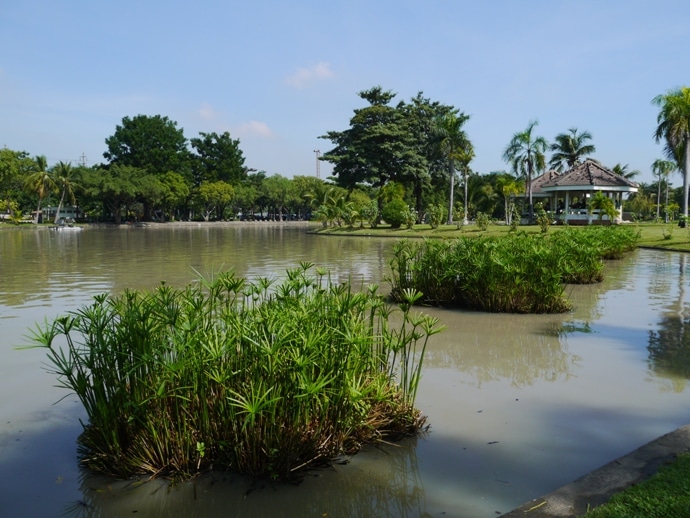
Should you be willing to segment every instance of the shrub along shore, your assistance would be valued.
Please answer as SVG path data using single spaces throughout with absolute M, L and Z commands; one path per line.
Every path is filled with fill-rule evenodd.
M 89 418 L 78 441 L 83 464 L 94 471 L 125 477 L 140 474 L 186 478 L 213 467 L 281 480 L 297 479 L 305 468 L 327 462 L 340 455 L 354 452 L 367 443 L 414 434 L 424 426 L 425 418 L 414 406 L 427 339 L 441 330 L 436 319 L 409 310 L 419 295 L 407 289 L 399 309 L 389 306 L 374 284 L 355 291 L 350 285 L 332 283 L 327 272 L 304 263 L 279 284 L 265 278 L 250 283 L 227 272 L 180 289 L 163 285 L 150 292 L 127 291 L 119 296 L 99 295 L 93 304 L 34 328 L 31 346 L 46 347 L 51 371 L 57 375 L 61 386 L 77 394 Z

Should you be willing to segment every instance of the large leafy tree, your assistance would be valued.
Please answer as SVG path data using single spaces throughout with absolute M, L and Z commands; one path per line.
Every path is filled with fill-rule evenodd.
M 175 218 L 175 210 L 190 197 L 190 188 L 183 176 L 178 173 L 172 172 L 167 172 L 160 179 L 163 188 L 162 195 L 161 205 L 163 209 L 162 216 L 164 219 L 166 212 L 173 221 Z
M 17 198 L 21 196 L 25 177 L 32 169 L 35 165 L 33 161 L 25 151 L 15 151 L 4 147 L 0 149 L 0 201 L 5 210 L 9 212 L 12 217 L 16 217 L 15 210 L 17 202 Z
M 199 185 L 203 182 L 209 182 L 224 181 L 234 185 L 245 179 L 247 174 L 244 164 L 245 159 L 239 145 L 239 139 L 232 139 L 229 132 L 225 132 L 220 135 L 216 133 L 201 133 L 199 138 L 191 138 L 190 142 L 196 153 L 193 157 L 192 166 L 195 185 Z
M 651 101 L 660 108 L 657 118 L 657 127 L 654 133 L 654 137 L 657 142 L 664 140 L 666 153 L 669 159 L 674 160 L 683 174 L 683 192 L 682 209 L 684 217 L 688 217 L 688 197 L 690 193 L 690 87 L 682 87 L 658 96 Z
M 534 219 L 534 211 L 532 195 L 532 180 L 534 173 L 540 173 L 545 169 L 546 165 L 545 152 L 548 146 L 547 142 L 544 137 L 535 135 L 534 129 L 538 124 L 537 120 L 530 122 L 525 130 L 514 134 L 503 154 L 503 159 L 510 164 L 514 174 L 519 177 L 526 178 L 526 192 L 528 200 L 530 219 Z
M 132 118 L 126 117 L 122 118 L 122 124 L 117 126 L 114 134 L 105 140 L 108 150 L 102 155 L 113 164 L 144 169 L 150 173 L 161 175 L 173 170 L 191 180 L 190 153 L 187 147 L 187 141 L 182 129 L 177 129 L 177 123 L 159 115 L 152 116 L 138 115 Z
M 548 166 L 562 172 L 565 168 L 571 169 L 589 155 L 593 154 L 596 149 L 594 145 L 589 143 L 592 139 L 591 134 L 586 131 L 579 133 L 577 128 L 570 128 L 567 133 L 562 133 L 557 135 L 554 142 L 550 145 L 550 149 L 553 153 Z
M 87 196 L 102 203 L 111 215 L 115 223 L 121 223 L 123 214 L 126 214 L 127 208 L 135 202 L 141 190 L 141 178 L 148 174 L 143 169 L 117 164 L 112 164 L 106 167 L 100 167 L 83 171 L 81 179 L 83 189 Z
M 424 158 L 415 144 L 414 135 L 402 110 L 389 105 L 395 94 L 390 91 L 385 91 L 379 86 L 359 93 L 360 97 L 370 104 L 366 107 L 354 110 L 355 114 L 350 121 L 350 127 L 343 131 L 330 131 L 325 135 L 320 137 L 331 141 L 336 147 L 323 154 L 322 159 L 334 164 L 334 175 L 336 184 L 351 191 L 361 184 L 367 184 L 379 189 L 391 181 L 397 181 L 412 178 L 425 168 Z
M 265 179 L 262 186 L 262 190 L 268 203 L 274 207 L 274 215 L 277 211 L 278 220 L 282 221 L 285 214 L 286 220 L 289 215 L 287 211 L 290 206 L 295 206 L 298 202 L 298 195 L 292 180 L 277 174 Z
M 397 108 L 401 111 L 413 136 L 413 143 L 418 153 L 424 160 L 425 167 L 414 168 L 410 171 L 415 175 L 403 179 L 405 183 L 412 186 L 415 208 L 420 219 L 424 212 L 424 206 L 432 203 L 427 194 L 436 187 L 444 191 L 447 184 L 448 163 L 439 146 L 440 137 L 437 130 L 437 122 L 449 113 L 458 113 L 452 106 L 444 105 L 436 101 L 432 101 L 428 98 L 424 97 L 423 92 L 419 92 L 409 103 L 400 103 Z
M 465 189 L 467 189 L 467 174 L 469 163 L 474 155 L 472 146 L 463 128 L 464 124 L 470 117 L 455 110 L 438 119 L 436 129 L 438 137 L 438 146 L 447 163 L 449 179 L 449 205 L 448 224 L 453 224 L 454 200 L 454 189 L 456 165 L 460 166 L 465 175 L 464 181 Z M 465 214 L 463 223 L 467 224 L 467 203 L 465 202 Z M 467 197 L 467 192 L 465 192 L 465 201 Z
M 196 189 L 194 196 L 194 200 L 201 209 L 202 215 L 205 221 L 210 221 L 211 215 L 215 213 L 215 219 L 222 219 L 224 216 L 225 208 L 231 203 L 234 193 L 233 187 L 229 183 L 222 181 L 204 182 Z

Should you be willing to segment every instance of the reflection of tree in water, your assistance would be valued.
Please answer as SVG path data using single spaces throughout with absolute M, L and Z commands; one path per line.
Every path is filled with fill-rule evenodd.
M 685 319 L 678 315 L 671 315 L 662 318 L 656 331 L 650 331 L 648 347 L 650 367 L 657 374 L 663 376 L 681 377 L 685 379 L 690 379 L 690 319 Z
M 436 311 L 432 312 L 448 327 L 444 332 L 434 336 L 425 356 L 425 366 L 432 368 L 451 368 L 470 374 L 479 386 L 487 382 L 507 379 L 516 387 L 529 386 L 540 380 L 551 382 L 571 377 L 580 357 L 569 352 L 567 344 L 567 335 L 560 332 L 563 321 L 563 315 L 524 315 L 492 314 L 452 311 Z
M 678 276 L 677 280 L 678 296 L 668 308 L 668 313 L 661 318 L 656 330 L 650 331 L 648 344 L 649 362 L 651 370 L 661 377 L 669 378 L 672 391 L 681 392 L 685 389 L 686 382 L 690 377 L 690 318 L 686 317 L 687 309 L 685 303 L 685 275 L 687 267 L 687 254 L 678 254 Z M 658 285 L 652 284 L 649 290 L 651 296 L 659 291 Z M 662 279 L 677 282 L 666 274 Z M 670 263 L 670 259 L 665 262 Z
M 85 472 L 81 482 L 83 499 L 69 504 L 65 510 L 65 515 L 92 518 L 137 513 L 142 516 L 279 516 L 287 514 L 294 516 L 336 516 L 427 517 L 424 488 L 420 477 L 416 454 L 416 439 L 407 439 L 380 452 L 360 453 L 357 457 L 371 455 L 374 459 L 343 467 L 334 472 L 311 471 L 304 482 L 297 487 L 250 479 L 227 473 L 216 472 L 188 482 L 173 485 L 168 481 L 117 481 L 102 477 L 91 477 Z

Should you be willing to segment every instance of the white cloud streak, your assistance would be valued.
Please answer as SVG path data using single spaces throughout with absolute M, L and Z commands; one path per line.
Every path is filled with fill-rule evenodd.
M 285 78 L 285 83 L 290 86 L 297 89 L 303 89 L 308 87 L 315 83 L 333 78 L 335 74 L 331 68 L 330 64 L 326 62 L 319 62 L 307 68 L 299 68 L 292 74 Z

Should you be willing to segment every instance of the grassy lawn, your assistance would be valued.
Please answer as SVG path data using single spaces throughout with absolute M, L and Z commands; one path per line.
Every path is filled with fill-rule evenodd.
M 472 224 L 459 230 L 455 225 L 443 225 L 434 230 L 428 225 L 416 225 L 411 229 L 402 228 L 393 229 L 386 225 L 381 225 L 374 229 L 368 227 L 362 228 L 352 227 L 319 227 L 315 232 L 326 235 L 340 235 L 403 238 L 453 238 L 461 236 L 499 236 L 509 232 L 510 228 L 505 225 L 490 225 L 486 231 L 481 231 L 476 225 Z M 679 228 L 677 224 L 649 223 L 630 223 L 640 230 L 640 239 L 637 246 L 677 251 L 690 251 L 690 229 Z M 540 233 L 542 229 L 538 225 L 519 226 L 519 231 L 531 233 Z M 561 227 L 551 226 L 549 232 L 557 231 Z
M 675 462 L 664 466 L 652 477 L 613 496 L 609 502 L 590 511 L 585 516 L 589 518 L 614 518 L 629 517 L 652 518 L 681 517 L 690 516 L 690 454 L 681 454 Z

